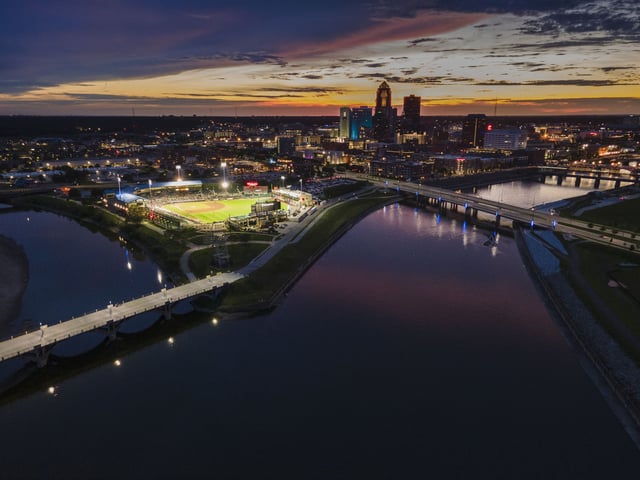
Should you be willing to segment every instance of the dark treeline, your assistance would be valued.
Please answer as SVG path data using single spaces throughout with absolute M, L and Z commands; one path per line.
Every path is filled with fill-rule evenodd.
M 261 116 L 239 117 L 197 116 L 170 116 L 0 116 L 0 137 L 68 136 L 86 133 L 99 132 L 107 133 L 112 132 L 147 133 L 159 131 L 182 131 L 199 128 L 212 122 L 241 123 L 248 127 L 267 124 L 271 125 L 296 124 L 310 127 L 334 124 L 340 120 L 338 116 L 295 117 L 291 116 Z M 627 115 L 587 116 L 503 116 L 493 117 L 489 115 L 495 126 L 550 123 L 561 124 L 603 126 L 613 128 L 624 125 Z M 445 123 L 461 121 L 465 116 L 422 116 L 422 123 L 426 126 L 441 122 Z

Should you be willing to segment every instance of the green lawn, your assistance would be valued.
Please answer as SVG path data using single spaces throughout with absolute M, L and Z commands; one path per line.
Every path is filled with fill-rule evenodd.
M 190 218 L 202 223 L 211 223 L 224 221 L 231 217 L 247 215 L 251 213 L 251 206 L 257 202 L 270 200 L 269 196 L 264 198 L 236 199 L 228 200 L 188 202 L 184 202 L 164 205 L 163 208 L 182 216 Z
M 612 227 L 624 229 L 635 232 L 640 232 L 640 198 L 622 200 L 618 203 L 591 210 L 585 211 L 580 218 L 587 221 Z

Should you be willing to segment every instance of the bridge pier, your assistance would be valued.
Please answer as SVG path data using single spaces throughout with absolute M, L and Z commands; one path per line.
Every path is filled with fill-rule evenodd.
M 560 186 L 562 185 L 563 181 L 563 177 L 562 175 L 558 175 L 557 178 L 557 185 Z
M 120 325 L 123 322 L 119 321 L 114 321 L 113 319 L 110 321 L 103 327 L 100 329 L 105 333 L 108 338 L 109 341 L 114 341 L 117 337 L 118 329 Z
M 576 176 L 575 183 L 575 187 L 579 187 L 581 183 L 581 178 L 580 176 Z
M 28 356 L 31 360 L 35 362 L 38 368 L 42 368 L 46 366 L 48 362 L 49 355 L 53 347 L 52 345 L 48 346 L 39 346 L 35 348 Z
M 600 185 L 600 176 L 599 176 L 595 179 L 594 184 L 594 188 L 598 189 Z
M 500 225 L 500 223 L 501 217 L 498 211 L 496 211 L 495 218 L 495 224 L 496 230 Z
M 621 181 L 619 179 L 615 181 L 615 189 L 619 189 L 621 185 Z

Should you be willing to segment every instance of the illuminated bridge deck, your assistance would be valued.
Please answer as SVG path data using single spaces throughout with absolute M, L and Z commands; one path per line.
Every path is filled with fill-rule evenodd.
M 23 355 L 34 354 L 45 351 L 57 343 L 77 335 L 94 330 L 109 327 L 134 316 L 145 312 L 162 309 L 174 303 L 206 293 L 240 279 L 244 275 L 233 272 L 220 274 L 168 289 L 163 289 L 158 292 L 123 303 L 115 305 L 110 305 L 104 309 L 52 325 L 43 325 L 40 329 L 0 342 L 0 362 Z

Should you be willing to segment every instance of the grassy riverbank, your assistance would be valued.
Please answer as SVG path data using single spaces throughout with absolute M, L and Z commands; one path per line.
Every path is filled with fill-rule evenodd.
M 341 203 L 325 211 L 297 242 L 288 244 L 272 259 L 248 277 L 230 285 L 223 297 L 220 308 L 225 311 L 251 310 L 270 307 L 285 290 L 334 242 L 364 215 L 389 202 L 391 197 L 375 193 Z

